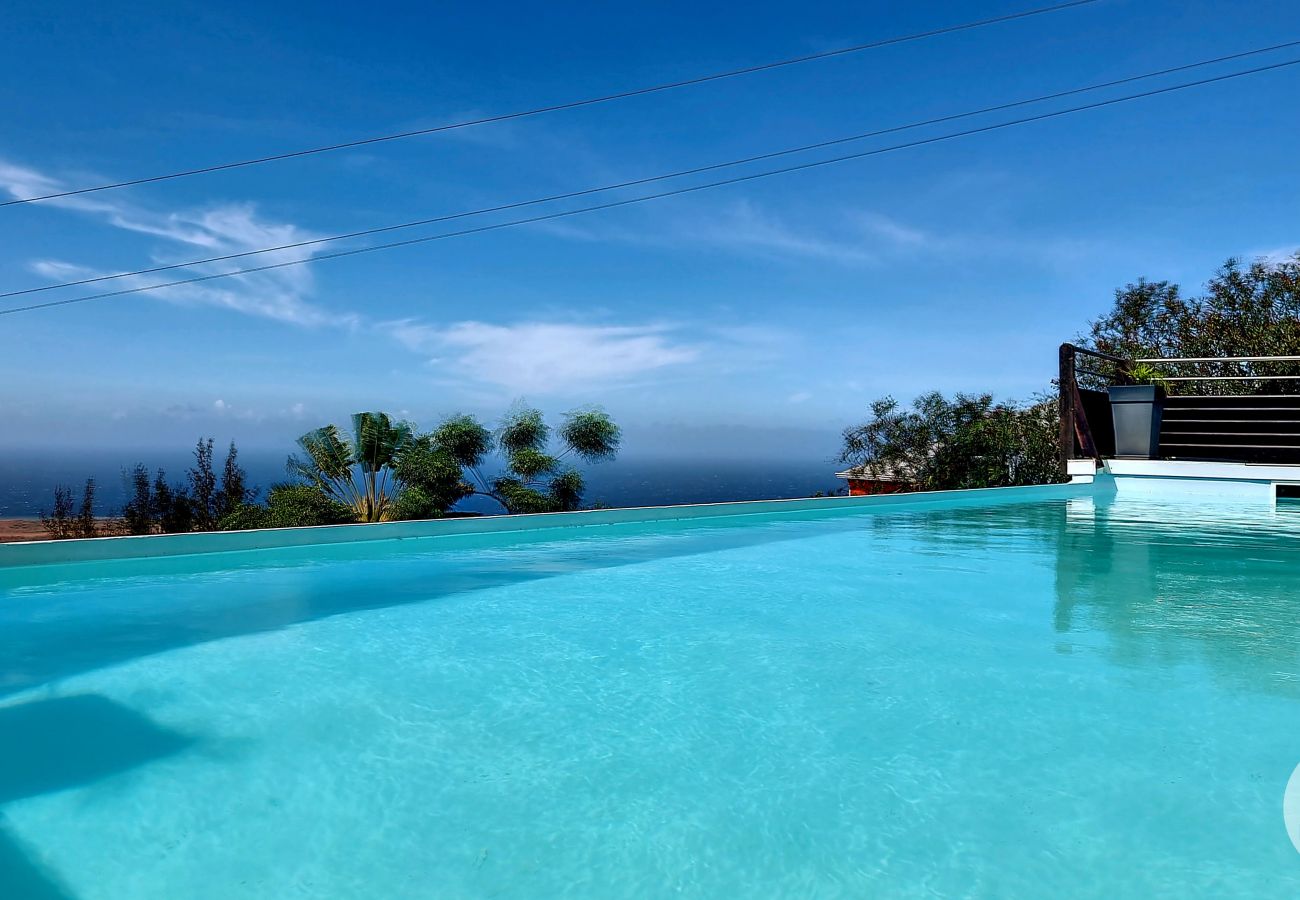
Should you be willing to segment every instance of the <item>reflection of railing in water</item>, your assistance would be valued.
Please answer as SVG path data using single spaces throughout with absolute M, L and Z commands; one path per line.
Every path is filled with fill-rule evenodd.
M 1203 667 L 1220 684 L 1235 691 L 1300 699 L 1300 617 L 1296 617 L 1295 567 L 1300 558 L 1300 518 L 1282 509 L 1176 498 L 1155 501 L 1102 494 L 1068 500 L 1056 548 L 1054 626 L 1065 647 L 1100 630 L 1108 637 L 1103 651 L 1112 661 L 1135 666 L 1148 659 Z
M 1069 459 L 1113 456 L 1114 444 L 1105 389 L 1112 385 L 1132 384 L 1136 368 L 1146 366 L 1148 380 L 1164 386 L 1170 395 L 1164 398 L 1160 440 L 1162 458 L 1300 464 L 1300 356 L 1183 357 L 1126 359 L 1065 343 L 1060 347 L 1060 435 L 1063 469 Z M 1081 356 L 1087 367 L 1079 365 Z

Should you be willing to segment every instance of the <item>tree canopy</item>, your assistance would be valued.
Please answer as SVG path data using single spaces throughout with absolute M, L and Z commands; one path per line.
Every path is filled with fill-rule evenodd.
M 603 409 L 590 408 L 571 411 L 552 429 L 538 409 L 516 403 L 493 431 L 471 415 L 459 414 L 446 418 L 427 434 L 380 411 L 354 414 L 350 435 L 331 424 L 306 433 L 298 441 L 302 453 L 289 457 L 289 475 L 350 511 L 353 521 L 367 522 L 444 516 L 457 502 L 473 494 L 490 498 L 512 513 L 574 510 L 580 507 L 585 487 L 581 473 L 570 464 L 575 460 L 594 463 L 615 458 L 622 432 Z M 498 456 L 500 473 L 490 477 L 483 472 Z M 257 516 L 248 514 L 236 521 L 254 521 Z
M 870 420 L 844 430 L 840 460 L 866 475 L 887 476 L 924 490 L 1045 483 L 1060 480 L 1056 405 L 1047 399 L 1030 404 L 994 402 L 990 394 L 957 394 L 951 401 L 936 391 L 919 396 L 909 410 L 888 396 L 872 404 Z M 1230 258 L 1216 271 L 1200 296 L 1186 297 L 1177 283 L 1140 279 L 1117 290 L 1112 308 L 1091 323 L 1077 342 L 1094 350 L 1125 359 L 1279 356 L 1300 356 L 1300 255 L 1281 260 L 1261 259 L 1249 264 Z M 1176 383 L 1179 393 L 1291 393 L 1295 381 L 1269 380 L 1269 376 L 1300 373 L 1295 363 L 1244 362 L 1201 365 L 1185 374 L 1251 376 L 1255 379 Z M 1168 385 L 1177 364 L 1129 366 L 1127 379 Z M 1080 377 L 1094 387 L 1104 387 L 1111 379 L 1105 373 Z
M 1216 271 L 1200 296 L 1187 297 L 1176 283 L 1140 279 L 1117 290 L 1112 309 L 1091 323 L 1079 340 L 1086 347 L 1124 358 L 1189 358 L 1300 355 L 1300 252 L 1282 261 L 1261 259 L 1249 264 L 1230 258 Z M 1268 382 L 1267 375 L 1295 374 L 1296 366 L 1284 363 L 1250 362 L 1203 364 L 1192 375 L 1258 376 L 1260 381 L 1178 382 L 1178 392 L 1211 394 L 1287 392 L 1286 381 Z
M 957 394 L 950 400 L 937 391 L 918 396 L 909 410 L 889 396 L 873 403 L 871 420 L 845 430 L 840 460 L 867 477 L 886 477 L 904 482 L 915 489 L 938 490 L 1037 484 L 1060 481 L 1055 404 L 1045 400 L 1028 406 L 995 402 L 990 394 L 975 395 Z

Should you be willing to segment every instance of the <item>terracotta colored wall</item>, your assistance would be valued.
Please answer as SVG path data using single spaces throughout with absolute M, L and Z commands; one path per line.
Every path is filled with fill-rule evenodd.
M 900 482 L 886 481 L 880 481 L 848 478 L 849 496 L 860 496 L 895 493 L 902 491 L 904 486 Z

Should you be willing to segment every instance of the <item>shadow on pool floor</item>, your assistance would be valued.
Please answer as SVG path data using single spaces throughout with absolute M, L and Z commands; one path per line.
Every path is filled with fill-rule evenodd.
M 193 743 L 191 739 L 164 728 L 125 706 L 98 694 L 82 694 L 0 706 L 0 766 L 0 804 L 41 794 L 83 786 L 181 751 Z
M 0 895 L 9 900 L 75 900 L 74 896 L 30 858 L 26 850 L 0 825 Z
M 193 744 L 193 739 L 161 727 L 130 708 L 101 695 L 85 694 L 0 705 L 0 804 L 40 795 L 84 786 L 178 753 Z M 72 900 L 73 895 L 60 885 L 54 875 L 48 873 L 16 837 L 6 830 L 0 815 L 0 896 L 8 900 Z

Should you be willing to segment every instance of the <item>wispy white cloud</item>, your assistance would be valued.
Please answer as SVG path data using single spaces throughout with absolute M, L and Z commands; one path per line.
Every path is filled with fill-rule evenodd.
M 1285 262 L 1293 261 L 1300 252 L 1300 245 L 1276 247 L 1266 250 L 1259 250 L 1246 254 L 1246 258 L 1250 260 L 1260 259 L 1274 265 Z
M 724 208 L 716 217 L 699 221 L 695 226 L 685 230 L 685 236 L 695 241 L 735 251 L 796 259 L 812 259 L 847 265 L 871 264 L 878 261 L 878 257 L 871 252 L 867 242 L 854 235 L 835 237 L 811 228 L 800 228 L 748 201 L 741 201 Z
M 653 214 L 636 229 L 603 222 L 598 224 L 558 221 L 538 226 L 540 230 L 566 239 L 593 242 L 611 242 L 672 249 L 719 250 L 736 254 L 777 259 L 826 261 L 844 265 L 872 264 L 879 261 L 861 234 L 834 236 L 810 227 L 801 227 L 749 201 L 740 201 L 718 207 L 696 208 L 663 216 Z
M 179 263 L 194 257 L 218 256 L 315 239 L 319 236 L 290 223 L 271 221 L 261 216 L 252 204 L 226 204 L 201 209 L 163 212 L 145 209 L 116 198 L 106 199 L 98 195 L 77 195 L 52 199 L 43 204 L 97 219 L 116 229 L 162 239 L 165 245 L 152 248 L 148 263 L 138 268 Z M 217 306 L 252 315 L 303 326 L 357 326 L 361 319 L 353 313 L 332 313 L 309 301 L 316 283 L 308 267 L 291 266 L 220 280 L 158 289 L 149 293 L 171 302 Z M 91 293 L 127 289 L 191 277 L 199 277 L 238 268 L 270 265 L 312 257 L 317 248 L 300 248 L 170 271 L 152 276 L 124 278 L 87 287 Z M 30 168 L 0 161 L 0 189 L 16 199 L 67 190 L 65 183 Z M 114 274 L 63 259 L 39 259 L 29 262 L 31 270 L 53 280 L 70 280 Z
M 651 212 L 636 226 L 568 221 L 548 222 L 537 228 L 563 239 L 592 242 L 609 242 L 689 252 L 711 250 L 801 264 L 814 261 L 846 266 L 886 266 L 935 255 L 967 258 L 997 256 L 1036 261 L 1045 265 L 1069 265 L 1086 259 L 1098 250 L 1095 242 L 1063 238 L 1044 238 L 1003 231 L 953 228 L 942 232 L 914 225 L 876 211 L 855 209 L 819 213 L 815 224 L 771 211 L 747 200 L 721 206 L 663 213 Z
M 863 212 L 853 215 L 865 233 L 896 247 L 924 247 L 934 242 L 934 237 L 917 228 L 909 226 L 878 212 Z
M 533 322 L 494 324 L 478 321 L 465 321 L 442 327 L 404 319 L 381 324 L 380 328 L 409 349 L 430 355 L 432 364 L 452 377 L 500 387 L 512 392 L 561 393 L 597 386 L 613 386 L 658 371 L 697 362 L 706 348 L 701 344 L 684 339 L 679 330 L 667 325 L 622 325 Z
M 954 227 L 941 232 L 916 226 L 875 211 L 861 211 L 848 215 L 848 221 L 864 235 L 881 260 L 889 262 L 900 262 L 911 259 L 942 256 L 957 259 L 1008 258 L 1050 266 L 1072 265 L 1085 261 L 1100 250 L 1098 242 L 1065 237 L 1047 237 L 991 228 L 979 229 L 968 223 L 964 228 Z
M 790 338 L 757 325 L 570 320 L 558 312 L 556 317 L 448 322 L 407 319 L 383 322 L 361 314 L 333 312 L 311 301 L 315 285 L 310 267 L 288 267 L 241 276 L 159 289 L 146 294 L 174 303 L 214 306 L 297 325 L 343 327 L 378 334 L 427 359 L 440 380 L 468 390 L 539 394 L 559 394 L 672 381 L 757 367 L 782 356 Z M 138 206 L 115 196 L 108 199 L 94 195 L 54 199 L 47 204 L 98 221 L 113 228 L 158 239 L 151 255 L 151 265 L 166 265 L 198 256 L 215 256 L 313 239 L 315 235 L 293 224 L 268 220 L 250 204 L 226 204 L 207 208 L 162 212 Z M 854 261 L 858 251 L 799 233 L 781 221 L 747 204 L 738 204 L 719 218 L 696 224 L 693 239 L 748 252 Z M 305 258 L 311 249 L 264 254 L 231 263 L 203 265 L 87 286 L 92 293 L 205 275 L 249 265 L 263 265 Z M 0 162 L 0 190 L 18 198 L 66 189 L 61 180 L 32 169 Z M 170 416 L 200 415 L 239 418 L 302 416 L 302 409 L 254 412 L 217 398 L 201 409 L 170 408 Z M 109 274 L 63 257 L 30 260 L 30 269 L 55 282 Z

